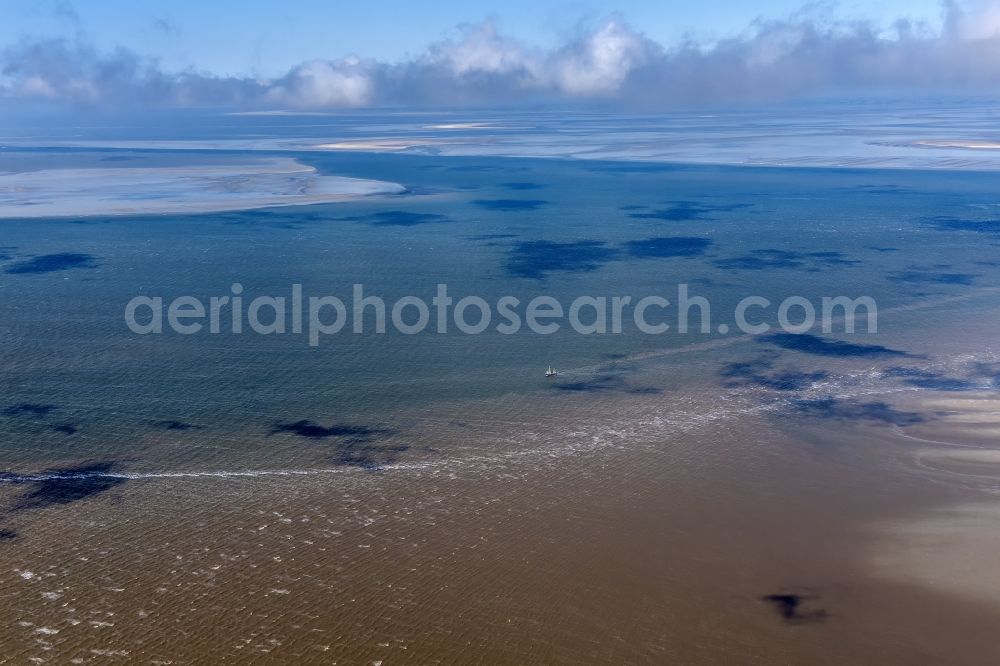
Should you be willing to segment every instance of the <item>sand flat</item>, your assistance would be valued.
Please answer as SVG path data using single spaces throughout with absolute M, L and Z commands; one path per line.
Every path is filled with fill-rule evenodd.
M 1000 501 L 959 504 L 941 509 L 920 517 L 884 526 L 882 545 L 871 561 L 874 571 L 884 578 L 908 584 L 917 584 L 935 592 L 1000 607 L 1000 578 L 997 574 L 997 553 L 1000 549 Z
M 933 420 L 907 428 L 907 440 L 922 444 L 911 454 L 919 470 L 959 492 L 956 502 L 876 526 L 878 537 L 870 562 L 873 572 L 883 579 L 922 587 L 932 592 L 1000 608 L 1000 578 L 996 555 L 1000 547 L 1000 500 L 994 499 L 1000 482 L 1000 401 L 994 391 L 937 393 L 913 396 L 905 401 L 905 408 L 935 415 Z
M 983 140 L 920 140 L 915 142 L 915 145 L 933 148 L 952 148 L 982 150 L 993 150 L 1000 149 L 1000 142 Z
M 237 163 L 200 163 L 190 166 L 58 168 L 0 174 L 0 218 L 186 213 L 214 212 L 341 201 L 374 195 L 400 194 L 406 189 L 401 185 L 389 182 L 320 174 L 316 169 L 290 158 L 247 158 Z

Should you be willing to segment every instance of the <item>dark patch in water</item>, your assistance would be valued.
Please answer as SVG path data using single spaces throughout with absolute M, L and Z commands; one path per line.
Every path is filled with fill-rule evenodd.
M 73 424 L 61 424 L 53 427 L 52 430 L 69 436 L 78 433 L 78 427 Z
M 4 415 L 13 417 L 20 416 L 30 416 L 43 417 L 48 415 L 58 407 L 52 404 L 22 403 L 9 406 L 2 411 Z
M 886 377 L 900 378 L 905 384 L 930 390 L 949 391 L 961 391 L 974 390 L 982 387 L 975 382 L 965 379 L 950 377 L 931 371 L 916 368 L 892 367 L 885 371 Z
M 551 383 L 552 390 L 576 393 L 593 393 L 611 391 L 618 391 L 632 395 L 655 395 L 662 394 L 663 390 L 657 387 L 647 386 L 630 386 L 620 374 L 602 374 L 592 378 L 565 383 Z M 612 370 L 619 370 L 621 366 L 616 363 Z
M 848 259 L 840 251 L 813 251 L 800 255 L 808 260 L 813 260 L 822 263 L 833 265 L 857 265 L 861 263 L 860 261 Z
M 778 268 L 800 268 L 804 266 L 797 253 L 771 249 L 773 250 L 757 250 L 745 255 L 719 260 L 714 263 L 719 267 L 725 269 L 748 270 L 766 270 Z
M 760 249 L 748 253 L 744 255 L 717 260 L 714 265 L 729 270 L 767 270 L 783 268 L 817 271 L 826 268 L 839 266 L 843 267 L 858 265 L 862 262 L 845 257 L 842 252 L 830 251 L 802 252 L 774 249 Z
M 518 238 L 519 234 L 507 233 L 488 233 L 486 234 L 479 234 L 468 237 L 471 240 L 478 241 L 511 239 Z
M 448 189 L 438 187 L 414 185 L 406 187 L 402 192 L 382 195 L 387 198 L 399 198 L 416 195 L 426 195 L 448 193 Z M 454 186 L 460 190 L 470 190 L 479 189 L 478 185 L 461 184 Z
M 798 594 L 772 594 L 761 597 L 761 601 L 769 603 L 785 622 L 791 624 L 801 624 L 822 622 L 826 620 L 828 615 L 825 610 L 820 609 L 805 611 L 801 608 L 806 602 L 814 598 Z
M 27 260 L 16 263 L 6 268 L 5 272 L 9 274 L 38 274 L 78 268 L 93 268 L 97 266 L 96 259 L 89 254 L 75 253 L 59 253 L 47 255 L 40 255 Z
M 829 340 L 810 334 L 777 333 L 762 337 L 763 341 L 785 349 L 819 356 L 842 357 L 909 357 L 909 353 L 877 345 L 862 345 L 833 340 Z
M 673 165 L 650 163 L 611 163 L 585 167 L 589 171 L 602 173 L 641 174 L 653 174 L 677 171 L 679 168 Z
M 664 208 L 630 213 L 628 217 L 636 219 L 652 219 L 664 221 L 697 221 L 713 219 L 712 214 L 720 212 L 728 212 L 751 207 L 753 204 L 707 204 L 691 201 L 676 201 Z
M 788 370 L 767 375 L 753 377 L 757 384 L 772 389 L 782 391 L 789 391 L 800 390 L 825 379 L 829 376 L 825 371 L 805 372 Z
M 780 357 L 780 352 L 773 350 L 764 350 L 758 357 L 744 361 L 732 362 L 721 367 L 719 374 L 724 377 L 744 377 L 753 375 L 765 370 L 772 368 L 776 359 Z
M 642 240 L 629 241 L 625 245 L 626 251 L 631 257 L 642 258 L 694 257 L 702 255 L 714 243 L 711 239 L 699 237 L 655 237 Z
M 372 427 L 337 424 L 328 427 L 320 425 L 308 420 L 301 420 L 294 423 L 276 424 L 270 434 L 288 433 L 314 440 L 324 440 L 335 438 L 333 460 L 334 464 L 344 466 L 352 466 L 375 470 L 396 462 L 400 453 L 407 451 L 409 447 L 405 445 L 389 445 L 372 443 L 372 440 L 393 434 L 392 430 Z
M 86 219 L 67 219 L 62 222 L 66 224 L 83 225 L 90 225 L 111 224 L 113 220 L 107 219 L 84 218 Z
M 773 367 L 774 359 L 779 355 L 775 352 L 758 358 L 747 361 L 729 363 L 720 370 L 720 375 L 733 380 L 726 383 L 726 387 L 736 387 L 754 385 L 780 391 L 789 391 L 800 390 L 828 377 L 825 371 L 803 372 L 791 369 L 769 372 Z
M 981 220 L 968 219 L 943 216 L 932 218 L 928 221 L 930 225 L 939 230 L 946 231 L 965 231 L 995 235 L 1000 235 L 1000 220 L 995 219 Z
M 982 377 L 993 384 L 994 387 L 1000 388 L 1000 363 L 986 363 L 980 362 L 975 364 L 973 372 L 974 376 Z
M 829 376 L 825 371 L 805 372 L 788 370 L 769 374 L 758 374 L 747 377 L 742 383 L 747 384 L 752 384 L 779 391 L 794 391 L 806 388 L 819 381 L 825 379 Z
M 170 431 L 184 431 L 194 429 L 201 429 L 203 426 L 193 424 L 177 420 L 161 420 L 149 422 L 151 425 L 159 429 Z
M 501 185 L 508 189 L 520 191 L 543 189 L 546 186 L 539 183 L 531 182 L 508 182 Z
M 442 214 L 428 213 L 417 213 L 405 211 L 394 210 L 396 211 L 382 211 L 358 218 L 354 218 L 365 222 L 373 226 L 414 226 L 426 224 L 450 222 L 450 218 Z
M 803 415 L 814 418 L 849 421 L 861 421 L 865 420 L 878 422 L 890 425 L 905 426 L 926 422 L 926 418 L 918 413 L 898 410 L 886 403 L 877 401 L 865 402 L 847 401 L 829 397 L 827 398 L 793 401 L 792 405 L 794 409 Z
M 0 541 L 8 541 L 16 539 L 17 535 L 14 531 L 6 529 L 0 529 Z
M 882 253 L 886 253 L 895 252 L 899 251 L 899 248 L 891 247 L 883 247 L 873 246 L 868 249 L 870 249 Z
M 356 437 L 364 439 L 392 434 L 390 430 L 365 426 L 358 426 L 342 424 L 336 424 L 326 427 L 308 420 L 301 420 L 296 422 L 275 424 L 270 434 L 289 433 L 302 437 L 314 439 L 324 439 L 332 437 Z
M 510 276 L 539 279 L 544 278 L 546 273 L 558 271 L 573 272 L 592 272 L 619 256 L 619 252 L 602 241 L 592 240 L 584 240 L 563 243 L 539 240 L 519 243 L 512 248 L 506 263 L 506 271 Z
M 532 211 L 537 210 L 549 203 L 543 200 L 529 199 L 480 199 L 471 201 L 474 204 L 489 210 L 505 212 L 528 211 Z
M 968 286 L 973 284 L 976 278 L 981 277 L 979 274 L 957 273 L 948 273 L 917 270 L 911 270 L 890 274 L 887 278 L 892 281 L 913 284 L 935 284 Z
M 48 469 L 33 475 L 5 474 L 0 476 L 0 480 L 10 483 L 31 485 L 32 490 L 20 498 L 13 510 L 25 510 L 42 508 L 53 505 L 61 505 L 73 503 L 107 491 L 126 482 L 126 478 L 114 475 L 117 462 L 108 461 L 73 467 Z

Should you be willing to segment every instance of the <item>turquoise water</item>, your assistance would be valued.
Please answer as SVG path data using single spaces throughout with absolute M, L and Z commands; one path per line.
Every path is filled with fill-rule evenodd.
M 319 432 L 318 437 L 362 436 L 399 427 L 400 414 L 441 412 L 443 420 L 462 401 L 521 400 L 559 392 L 584 403 L 603 393 L 681 391 L 690 381 L 723 387 L 732 380 L 710 354 L 673 355 L 674 371 L 649 384 L 629 375 L 641 370 L 643 354 L 729 337 L 715 330 L 718 323 L 731 324 L 734 305 L 744 296 L 762 295 L 776 304 L 786 297 L 872 296 L 883 310 L 1000 286 L 1000 227 L 996 221 L 995 173 L 686 166 L 503 158 L 287 153 L 327 173 L 399 182 L 410 189 L 406 195 L 366 201 L 213 214 L 4 220 L 0 269 L 2 401 L 0 448 L 11 469 L 36 469 L 57 460 L 111 457 L 125 467 L 164 453 L 149 442 L 165 433 L 202 442 L 225 442 L 236 460 L 280 463 L 281 450 L 268 435 L 299 422 L 358 430 Z M 390 303 L 407 294 L 430 300 L 441 282 L 455 298 L 473 294 L 493 303 L 502 296 L 554 296 L 566 305 L 578 296 L 676 296 L 679 282 L 712 302 L 713 333 L 646 335 L 627 325 L 620 335 L 580 335 L 565 327 L 554 335 L 519 334 L 353 334 L 344 330 L 311 348 L 305 335 L 199 334 L 134 335 L 124 324 L 124 305 L 135 296 L 226 296 L 238 281 L 246 298 L 289 295 L 292 284 L 302 284 L 306 295 L 350 297 L 355 282 Z M 94 152 L 49 150 L 30 154 L 34 163 L 86 163 Z M 142 158 L 176 162 L 174 151 L 146 151 Z M 550 363 L 564 372 L 556 382 L 547 382 L 541 373 Z M 879 336 L 857 335 L 852 344 L 889 344 Z M 806 359 L 801 372 L 816 372 L 819 361 Z M 102 151 L 102 158 L 129 155 Z

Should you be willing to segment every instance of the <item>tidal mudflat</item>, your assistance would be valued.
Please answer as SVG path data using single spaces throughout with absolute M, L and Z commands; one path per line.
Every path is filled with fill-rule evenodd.
M 288 123 L 256 147 L 219 154 L 149 130 L 136 145 L 34 146 L 0 154 L 5 173 L 98 169 L 133 161 L 187 174 L 192 162 L 211 160 L 199 185 L 162 186 L 178 206 L 138 211 L 82 207 L 72 215 L 34 215 L 18 193 L 0 195 L 15 214 L 2 221 L 0 363 L 5 388 L 0 407 L 0 661 L 198 663 L 889 663 L 995 663 L 994 629 L 1000 616 L 994 550 L 1000 364 L 995 173 L 968 168 L 822 168 L 697 164 L 674 152 L 675 160 L 522 157 L 314 148 L 398 131 L 381 115 L 370 129 L 309 129 L 301 116 L 241 116 L 231 120 L 242 135 L 256 123 Z M 437 285 L 482 298 L 674 295 L 680 282 L 711 303 L 711 327 L 659 334 L 499 333 L 338 333 L 311 347 L 305 334 L 217 333 L 136 335 L 122 315 L 130 298 L 231 295 L 236 282 L 245 298 L 283 294 L 296 283 L 312 294 L 348 295 L 355 283 L 388 299 L 432 296 Z M 745 296 L 820 298 L 869 295 L 879 303 L 878 332 L 833 330 L 744 334 L 732 327 L 735 305 Z M 381 183 L 360 198 L 333 187 L 320 204 L 257 207 L 315 193 L 299 179 Z M 495 122 L 421 118 L 425 133 L 498 132 Z M 137 201 L 151 200 L 141 179 L 118 184 Z M 264 178 L 232 176 L 251 163 L 274 171 Z M 53 189 L 52 207 L 83 205 Z M 774 310 L 760 309 L 756 321 L 776 325 Z
M 175 156 L 170 165 L 160 165 L 149 155 L 132 157 L 124 164 L 103 162 L 75 168 L 60 167 L 56 161 L 51 167 L 0 173 L 0 218 L 112 215 L 135 215 L 213 212 L 339 201 L 365 196 L 400 194 L 405 188 L 393 183 L 320 174 L 313 168 L 288 158 L 247 157 L 241 161 L 215 159 L 200 155 L 185 162 Z M 7 155 L 6 162 L 14 164 L 13 156 Z

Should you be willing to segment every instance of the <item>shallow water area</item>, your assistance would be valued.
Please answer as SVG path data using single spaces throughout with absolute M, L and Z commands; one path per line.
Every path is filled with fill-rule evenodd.
M 0 159 L 25 171 L 101 169 L 131 161 L 170 171 L 211 159 L 207 188 L 241 209 L 32 216 L 6 218 L 0 258 L 0 368 L 5 388 L 0 409 L 0 639 L 7 648 L 0 662 L 300 663 L 995 663 L 994 549 L 1000 366 L 995 172 L 968 170 L 786 168 L 536 158 L 548 139 L 482 119 L 420 119 L 429 134 L 518 132 L 533 157 L 317 150 L 307 147 L 412 131 L 413 118 L 366 124 L 346 115 L 322 130 L 279 116 L 284 131 L 258 145 L 203 146 L 226 137 L 98 136 L 6 151 Z M 626 323 L 622 333 L 580 334 L 564 324 L 556 333 L 374 332 L 373 321 L 310 341 L 306 331 L 135 334 L 122 316 L 129 299 L 231 296 L 244 298 L 335 295 L 348 300 L 355 284 L 391 303 L 410 295 L 430 301 L 440 283 L 457 299 L 550 296 L 567 305 L 580 296 L 678 297 L 679 284 L 710 302 L 681 333 L 676 311 L 657 313 L 672 328 L 655 336 Z M 820 307 L 824 296 L 869 296 L 878 303 L 878 331 L 845 331 L 845 317 L 796 333 L 741 334 L 735 306 L 751 294 L 769 300 L 751 319 L 777 326 L 777 304 L 794 295 Z M 403 190 L 310 205 L 257 208 L 241 196 L 299 196 L 295 177 L 398 184 Z M 215 170 L 250 164 L 278 170 L 282 186 L 253 177 L 246 191 Z M 201 198 L 206 190 L 186 184 L 170 196 Z M 121 186 L 144 199 L 138 180 Z

